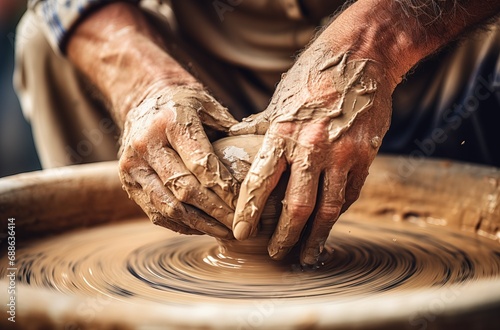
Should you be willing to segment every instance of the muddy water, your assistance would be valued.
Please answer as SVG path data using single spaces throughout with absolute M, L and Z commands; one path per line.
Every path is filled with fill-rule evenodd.
M 422 226 L 409 222 L 356 220 L 343 218 L 335 227 L 327 243 L 329 250 L 333 252 L 323 260 L 323 267 L 313 270 L 303 268 L 289 260 L 282 262 L 271 261 L 266 255 L 254 256 L 233 254 L 231 258 L 222 253 L 215 239 L 202 236 L 181 236 L 151 225 L 147 219 L 137 219 L 129 222 L 80 231 L 32 243 L 19 249 L 17 262 L 19 281 L 35 287 L 47 287 L 67 294 L 76 293 L 92 296 L 103 295 L 119 300 L 129 301 L 133 298 L 175 305 L 187 305 L 199 302 L 245 302 L 249 300 L 274 298 L 299 299 L 301 303 L 333 302 L 358 297 L 390 294 L 396 291 L 471 282 L 483 278 L 499 277 L 500 273 L 500 245 L 495 241 L 430 225 Z M 5 278 L 5 268 L 2 268 L 0 277 Z

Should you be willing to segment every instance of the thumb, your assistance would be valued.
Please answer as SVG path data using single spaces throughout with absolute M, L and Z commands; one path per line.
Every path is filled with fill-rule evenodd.
M 251 134 L 264 135 L 269 127 L 269 122 L 266 111 L 265 111 L 255 114 L 243 119 L 242 122 L 237 123 L 230 127 L 229 131 L 230 135 L 238 135 Z
M 212 97 L 210 95 L 206 95 L 200 100 L 203 106 L 198 110 L 198 115 L 202 123 L 207 126 L 218 131 L 228 132 L 231 127 L 239 122 L 232 116 L 228 110 Z

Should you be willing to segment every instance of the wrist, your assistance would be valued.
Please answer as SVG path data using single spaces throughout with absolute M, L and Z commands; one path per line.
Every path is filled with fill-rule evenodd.
M 393 14 L 394 0 L 368 0 L 364 1 L 358 1 L 342 12 L 320 36 L 324 43 L 332 46 L 334 52 L 349 53 L 351 59 L 366 59 L 378 64 L 374 66 L 379 68 L 378 72 L 374 72 L 375 75 L 382 75 L 390 82 L 392 89 L 400 82 L 403 75 L 424 56 L 425 51 L 421 50 L 419 46 L 414 43 L 410 35 L 400 28 L 396 21 L 400 18 Z
M 90 15 L 77 25 L 68 40 L 67 51 L 68 56 L 75 66 L 94 83 L 108 103 L 110 111 L 118 126 L 123 127 L 126 116 L 129 110 L 137 105 L 145 98 L 163 88 L 175 85 L 196 86 L 200 84 L 167 53 L 167 48 L 158 32 L 151 27 L 139 8 L 130 4 L 117 2 L 106 5 Z
M 111 51 L 110 58 L 119 58 L 121 63 L 115 63 L 118 71 L 114 78 L 106 80 L 106 87 L 113 110 L 120 118 L 124 118 L 129 110 L 137 106 L 145 99 L 159 94 L 163 91 L 181 86 L 196 89 L 203 89 L 202 85 L 188 72 L 169 55 L 162 47 L 141 35 L 124 36 L 121 43 L 119 39 L 114 41 L 115 45 L 111 45 Z
M 369 59 L 382 64 L 389 79 L 397 85 L 408 71 L 421 60 L 437 50 L 447 43 L 456 38 L 466 30 L 489 19 L 500 11 L 500 2 L 493 0 L 459 2 L 455 1 L 395 0 L 359 0 L 338 16 L 320 37 L 326 38 L 333 46 L 351 54 L 351 58 L 360 58 Z

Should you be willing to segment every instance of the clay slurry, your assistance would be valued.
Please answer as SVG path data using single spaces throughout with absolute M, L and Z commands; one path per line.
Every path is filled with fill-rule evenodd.
M 228 256 L 222 253 L 214 239 L 206 236 L 182 236 L 166 230 L 159 230 L 144 218 L 125 223 L 103 226 L 34 242 L 20 249 L 18 255 L 19 281 L 35 287 L 45 287 L 68 294 L 103 295 L 119 300 L 131 301 L 137 299 L 176 305 L 188 305 L 199 302 L 231 302 L 278 298 L 288 300 L 299 299 L 301 303 L 331 303 L 370 296 L 389 294 L 396 291 L 463 284 L 482 278 L 498 277 L 500 273 L 500 248 L 497 242 L 469 234 L 452 231 L 436 226 L 422 227 L 409 222 L 380 221 L 343 219 L 336 225 L 326 245 L 333 252 L 320 269 L 304 270 L 299 265 L 273 261 L 267 256 Z M 6 277 L 4 268 L 0 277 Z

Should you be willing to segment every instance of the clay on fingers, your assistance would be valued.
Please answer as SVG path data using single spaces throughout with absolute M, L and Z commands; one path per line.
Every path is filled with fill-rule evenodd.
M 166 88 L 163 94 L 145 99 L 141 104 L 128 113 L 123 136 L 122 154 L 120 160 L 121 177 L 124 187 L 132 198 L 144 209 L 152 221 L 164 226 L 176 227 L 171 223 L 177 223 L 181 226 L 175 230 L 187 232 L 184 227 L 220 238 L 231 238 L 232 212 L 233 202 L 237 183 L 214 153 L 211 145 L 206 136 L 198 114 L 206 112 L 203 106 L 208 105 L 213 110 L 219 109 L 220 113 L 212 112 L 210 125 L 216 126 L 217 120 L 221 120 L 219 126 L 223 128 L 233 124 L 234 120 L 222 106 L 218 108 L 215 100 L 201 91 L 184 87 Z

